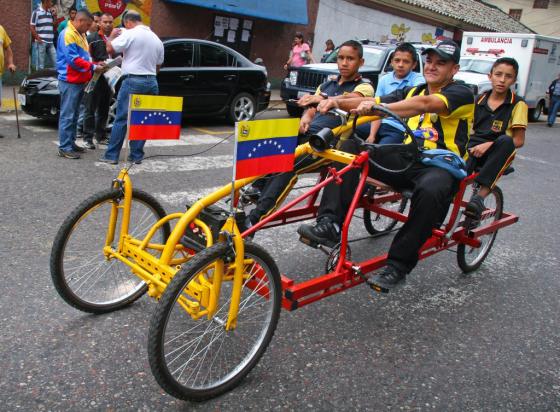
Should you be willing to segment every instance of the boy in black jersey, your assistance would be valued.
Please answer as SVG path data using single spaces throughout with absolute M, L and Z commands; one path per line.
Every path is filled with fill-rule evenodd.
M 484 199 L 491 191 L 499 177 L 512 162 L 517 148 L 523 147 L 528 119 L 528 108 L 523 99 L 511 91 L 510 87 L 515 83 L 518 72 L 518 64 L 514 58 L 503 57 L 495 61 L 488 76 L 492 84 L 492 89 L 478 96 L 476 100 L 473 129 L 474 133 L 470 138 L 468 147 L 469 155 L 469 171 L 479 169 L 479 174 L 476 180 L 479 186 L 478 192 L 472 198 L 466 208 L 465 213 L 473 219 L 478 220 L 484 210 Z

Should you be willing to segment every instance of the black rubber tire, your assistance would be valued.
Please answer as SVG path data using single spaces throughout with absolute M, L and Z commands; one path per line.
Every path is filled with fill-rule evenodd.
M 371 211 L 367 209 L 363 209 L 363 213 L 364 225 L 368 233 L 372 235 L 377 235 L 382 233 L 386 233 L 392 230 L 397 224 L 398 220 L 394 219 L 390 219 L 383 216 L 377 214 L 373 215 Z M 402 214 L 406 208 L 408 202 L 408 198 L 402 198 L 399 203 L 397 211 Z M 385 219 L 381 222 L 381 226 L 377 221 L 378 218 Z
M 290 117 L 301 117 L 303 113 L 303 109 L 301 107 L 286 103 L 286 108 L 287 112 Z
M 185 400 L 200 401 L 218 396 L 235 387 L 253 368 L 264 353 L 273 336 L 279 317 L 282 294 L 279 270 L 274 261 L 264 249 L 250 242 L 245 242 L 245 254 L 259 259 L 261 268 L 266 271 L 269 282 L 269 289 L 271 298 L 269 316 L 262 321 L 264 325 L 259 335 L 259 339 L 233 370 L 217 381 L 213 381 L 205 387 L 192 387 L 178 381 L 169 369 L 165 352 L 165 337 L 170 319 L 176 317 L 176 312 L 172 313 L 178 298 L 191 280 L 212 263 L 229 255 L 230 247 L 223 243 L 216 244 L 195 255 L 174 277 L 167 287 L 154 311 L 149 328 L 148 349 L 149 362 L 155 379 L 167 393 L 177 398 Z M 188 316 L 184 322 L 207 322 L 208 326 L 200 328 L 202 335 L 190 340 L 196 340 L 197 346 L 191 350 L 195 351 L 205 342 L 204 337 L 211 332 L 211 338 L 201 362 L 206 363 L 217 348 L 211 346 L 220 339 L 214 335 L 221 332 L 223 326 L 217 327 L 213 324 L 223 325 L 221 310 L 228 305 L 220 303 L 220 309 L 209 321 L 206 316 L 194 321 L 189 315 L 179 311 L 179 317 Z M 214 356 L 218 356 L 224 340 L 228 340 L 227 349 L 238 347 L 244 348 L 251 345 L 240 345 L 236 339 L 243 339 L 241 325 L 243 319 L 240 315 L 237 329 L 223 336 L 217 352 Z M 190 346 L 182 340 L 176 343 L 182 351 L 171 363 L 186 353 Z M 190 329 L 190 324 L 186 327 L 190 338 L 197 333 L 196 326 Z M 172 336 L 184 336 L 186 332 L 176 333 Z M 176 337 L 166 344 L 171 346 Z M 256 304 L 244 304 L 250 308 Z M 182 377 L 186 364 L 179 377 Z M 221 293 L 223 298 L 227 293 Z M 241 308 L 244 301 L 242 296 Z M 177 349 L 169 354 L 176 353 Z M 210 365 L 215 365 L 213 360 Z M 212 331 L 208 331 L 212 325 Z M 230 354 L 230 359 L 234 357 Z
M 58 231 L 53 243 L 50 261 L 50 268 L 52 280 L 56 290 L 67 303 L 75 308 L 85 312 L 98 314 L 110 312 L 127 306 L 143 295 L 147 289 L 147 285 L 140 282 L 130 294 L 112 299 L 110 303 L 97 303 L 86 300 L 77 295 L 66 279 L 64 268 L 64 258 L 66 247 L 71 236 L 82 220 L 99 206 L 108 201 L 120 201 L 123 197 L 122 191 L 115 189 L 107 189 L 91 196 L 74 209 L 65 220 Z M 166 212 L 161 205 L 154 197 L 143 191 L 133 188 L 132 202 L 138 201 L 149 207 L 158 220 L 166 216 Z M 163 239 L 167 240 L 170 233 L 170 227 L 167 222 L 162 228 Z M 130 277 L 137 278 L 132 273 Z M 91 239 L 92 242 L 98 239 Z
M 481 249 L 475 257 L 471 260 L 467 259 L 467 255 L 470 252 L 475 251 L 475 249 L 465 244 L 459 244 L 457 248 L 457 264 L 464 273 L 468 273 L 478 269 L 487 257 L 497 236 L 498 230 L 489 234 L 488 234 L 484 244 L 476 250 Z M 495 210 L 495 214 L 489 217 L 493 220 L 498 220 L 502 217 L 503 207 L 503 194 L 500 188 L 496 186 L 485 200 L 492 196 L 495 198 L 496 205 Z M 480 225 L 484 226 L 484 220 Z
M 234 124 L 235 122 L 247 120 L 252 120 L 256 114 L 257 109 L 256 105 L 256 101 L 254 97 L 248 93 L 243 92 L 236 95 L 232 100 L 228 109 L 227 119 L 230 123 Z
M 530 122 L 537 122 L 543 112 L 545 105 L 543 100 L 539 101 L 534 109 L 529 109 L 528 113 Z

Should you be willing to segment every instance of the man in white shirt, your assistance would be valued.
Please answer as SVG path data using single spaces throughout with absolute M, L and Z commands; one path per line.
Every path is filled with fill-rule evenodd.
M 116 115 L 107 149 L 100 161 L 111 164 L 117 164 L 122 146 L 126 135 L 129 100 L 129 95 L 134 94 L 155 95 L 159 93 L 156 75 L 164 59 L 164 50 L 162 41 L 146 26 L 142 24 L 141 17 L 137 11 L 129 10 L 123 18 L 123 24 L 126 30 L 114 29 L 107 41 L 107 50 L 110 55 L 123 53 L 122 72 L 122 84 L 118 93 Z M 130 153 L 127 160 L 140 165 L 144 155 L 143 149 L 145 141 L 130 141 Z

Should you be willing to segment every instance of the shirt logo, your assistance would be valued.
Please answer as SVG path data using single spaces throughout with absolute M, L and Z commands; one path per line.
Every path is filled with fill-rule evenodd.
M 502 130 L 503 122 L 504 121 L 498 120 L 494 120 L 492 124 L 491 129 L 494 132 L 499 132 Z

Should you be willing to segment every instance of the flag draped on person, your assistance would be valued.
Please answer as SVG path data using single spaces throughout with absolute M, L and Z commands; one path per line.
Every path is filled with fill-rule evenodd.
M 238 179 L 270 173 L 292 171 L 294 166 L 294 153 L 297 145 L 299 124 L 299 119 L 272 119 L 270 120 L 244 121 L 236 123 L 236 138 L 237 142 L 236 153 L 235 178 Z
M 183 97 L 176 97 L 152 95 L 136 95 L 134 94 L 130 96 L 129 111 L 129 123 L 128 128 L 130 140 L 180 139 Z

